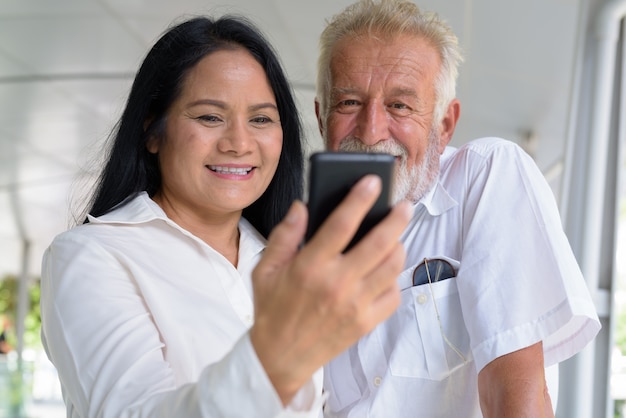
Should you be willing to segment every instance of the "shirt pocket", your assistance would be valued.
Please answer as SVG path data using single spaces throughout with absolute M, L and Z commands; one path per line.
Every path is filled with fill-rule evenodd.
M 405 288 L 401 293 L 402 301 L 396 312 L 381 326 L 376 329 L 380 343 L 386 356 L 391 374 L 398 377 L 419 378 L 434 380 L 443 380 L 457 369 L 471 361 L 469 337 L 463 319 L 457 285 L 456 276 L 438 282 Z M 414 266 L 401 275 L 411 275 L 412 270 L 418 266 Z M 456 270 L 458 272 L 458 262 L 454 261 Z

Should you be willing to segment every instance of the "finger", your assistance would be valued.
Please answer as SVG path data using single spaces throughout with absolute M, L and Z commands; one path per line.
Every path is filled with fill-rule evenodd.
M 394 313 L 400 303 L 401 298 L 400 293 L 400 289 L 397 283 L 397 277 L 403 269 L 405 257 L 405 252 L 401 243 L 397 243 L 386 259 L 373 271 L 367 276 L 360 281 L 361 287 L 358 299 L 359 312 L 357 320 L 359 324 L 357 331 L 361 335 L 368 333 L 379 323 L 385 320 Z
M 355 184 L 340 204 L 336 207 L 322 224 L 309 243 L 306 247 L 312 248 L 326 255 L 334 255 L 342 252 L 349 243 L 356 232 L 365 216 L 376 200 L 382 189 L 382 183 L 380 177 L 373 175 L 366 175 Z
M 254 270 L 276 270 L 283 267 L 297 252 L 305 233 L 307 220 L 307 213 L 305 205 L 299 201 L 295 201 L 290 208 L 286 216 L 272 231 L 268 239 L 267 247 L 262 258 Z
M 361 239 L 350 251 L 346 253 L 346 259 L 348 263 L 362 266 L 363 271 L 367 271 L 376 267 L 388 254 L 397 244 L 401 234 L 406 228 L 412 216 L 412 207 L 408 202 L 404 201 L 399 203 L 393 207 L 389 214 L 384 218 Z
M 399 301 L 399 288 L 397 284 L 397 278 L 403 270 L 406 257 L 405 249 L 400 242 L 397 242 L 389 254 L 362 282 L 362 289 L 361 294 L 365 303 L 369 305 L 374 313 L 380 310 L 379 319 L 381 315 L 385 316 L 390 314 L 396 308 L 395 300 Z

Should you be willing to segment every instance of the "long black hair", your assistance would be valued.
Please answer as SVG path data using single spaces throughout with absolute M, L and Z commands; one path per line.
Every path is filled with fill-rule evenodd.
M 239 16 L 224 16 L 215 20 L 207 17 L 196 17 L 176 25 L 165 32 L 148 53 L 135 77 L 125 108 L 111 135 L 112 143 L 106 164 L 98 180 L 89 212 L 93 216 L 103 215 L 139 192 L 146 191 L 151 197 L 161 188 L 161 175 L 156 155 L 149 153 L 146 147 L 147 140 L 152 136 L 161 137 L 165 129 L 167 111 L 180 94 L 184 80 L 190 71 L 202 58 L 216 51 L 243 47 L 257 60 L 264 69 L 276 99 L 283 132 L 283 144 L 277 170 L 267 189 L 258 200 L 243 210 L 243 216 L 266 238 L 272 228 L 282 219 L 293 200 L 302 198 L 303 176 L 302 132 L 301 123 L 291 89 L 276 53 L 260 31 L 248 20 Z

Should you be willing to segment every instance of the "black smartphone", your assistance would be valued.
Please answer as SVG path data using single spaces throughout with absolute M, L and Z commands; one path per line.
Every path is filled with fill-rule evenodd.
M 364 176 L 368 174 L 377 174 L 382 180 L 382 191 L 374 205 L 364 219 L 359 229 L 346 249 L 346 251 L 356 244 L 372 227 L 388 214 L 391 208 L 392 190 L 392 184 L 394 176 L 395 157 L 389 154 L 375 153 L 333 152 L 319 152 L 311 155 L 309 169 L 309 181 L 308 204 L 309 218 L 305 241 L 309 240 L 326 218 L 343 199 L 355 183 Z

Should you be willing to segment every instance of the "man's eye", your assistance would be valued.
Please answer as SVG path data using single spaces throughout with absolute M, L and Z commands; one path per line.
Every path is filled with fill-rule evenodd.
M 339 103 L 340 106 L 354 106 L 358 105 L 358 101 L 353 99 L 348 99 L 340 102 Z
M 361 103 L 357 100 L 353 99 L 348 99 L 344 100 L 336 101 L 336 105 L 332 108 L 336 111 L 340 113 L 347 113 L 357 111 L 360 104 Z
M 387 107 L 389 112 L 394 115 L 399 116 L 407 116 L 413 113 L 413 108 L 404 103 L 400 102 L 396 102 L 389 104 Z

